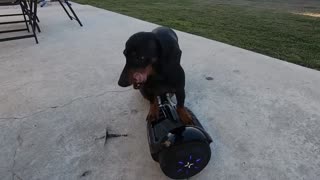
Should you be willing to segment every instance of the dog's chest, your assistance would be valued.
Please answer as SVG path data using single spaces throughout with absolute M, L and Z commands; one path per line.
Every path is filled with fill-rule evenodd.
M 165 93 L 174 93 L 176 90 L 176 88 L 167 81 L 162 79 L 154 79 L 145 84 L 145 90 L 151 94 L 157 95 L 161 95 Z

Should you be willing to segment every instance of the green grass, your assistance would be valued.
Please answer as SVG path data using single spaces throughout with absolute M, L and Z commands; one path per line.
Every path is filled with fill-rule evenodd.
M 160 1 L 152 0 L 74 0 L 83 4 L 88 4 L 158 24 L 171 27 L 180 30 L 250 50 L 314 69 L 320 70 L 320 18 L 311 17 L 294 14 L 289 11 L 299 11 L 299 6 L 295 9 L 285 8 L 285 5 L 277 6 L 282 8 L 268 8 L 263 5 L 259 6 L 259 1 L 254 1 L 255 5 L 251 5 L 249 0 L 243 5 L 244 0 L 232 0 L 227 2 L 215 0 L 164 0 Z M 320 7 L 314 5 L 306 7 L 316 10 Z M 285 0 L 277 0 L 281 3 Z M 237 2 L 241 3 L 232 3 L 232 1 Z M 271 4 L 270 7 L 276 6 Z M 266 1 L 260 0 L 265 3 Z

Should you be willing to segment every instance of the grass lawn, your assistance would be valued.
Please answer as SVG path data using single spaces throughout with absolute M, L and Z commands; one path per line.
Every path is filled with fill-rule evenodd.
M 191 33 L 257 52 L 314 69 L 320 70 L 320 18 L 299 15 L 292 12 L 307 12 L 320 13 L 320 2 L 315 0 L 259 0 L 255 1 L 247 0 L 224 0 L 163 0 L 159 1 L 153 0 L 74 0 L 79 3 L 87 4 L 134 17 L 161 25 L 168 26 L 178 30 Z

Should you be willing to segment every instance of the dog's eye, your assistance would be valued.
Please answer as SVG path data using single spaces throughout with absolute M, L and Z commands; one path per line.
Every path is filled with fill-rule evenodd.
M 141 63 L 145 63 L 147 59 L 146 57 L 142 56 L 138 58 L 138 62 Z

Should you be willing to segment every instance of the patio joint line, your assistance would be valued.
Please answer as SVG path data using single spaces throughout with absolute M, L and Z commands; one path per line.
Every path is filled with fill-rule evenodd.
M 47 111 L 51 109 L 54 109 L 63 108 L 69 105 L 70 105 L 75 102 L 81 100 L 94 97 L 95 98 L 102 96 L 108 93 L 118 93 L 130 91 L 132 89 L 128 89 L 126 90 L 111 90 L 105 91 L 101 93 L 93 95 L 89 95 L 82 97 L 80 97 L 73 99 L 66 103 L 65 104 L 52 106 L 46 108 L 35 112 L 25 116 L 19 117 L 14 117 L 16 116 L 10 117 L 0 117 L 0 120 L 19 120 L 31 117 L 41 113 Z

